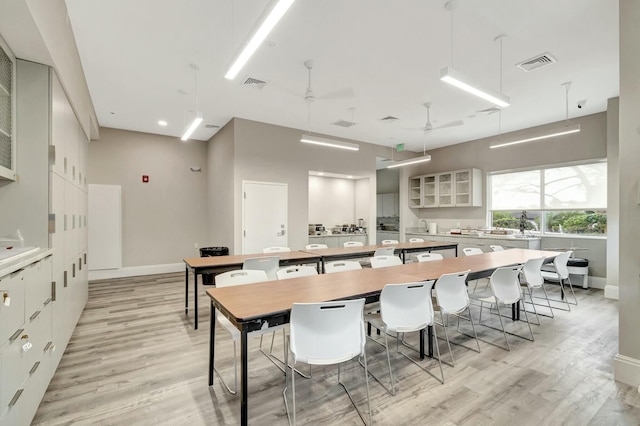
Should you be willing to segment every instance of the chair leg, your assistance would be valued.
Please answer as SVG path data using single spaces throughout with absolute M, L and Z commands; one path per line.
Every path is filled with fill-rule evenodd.
M 443 385 L 445 381 L 444 376 L 439 348 L 437 337 L 436 328 L 437 327 L 433 327 L 433 336 L 435 344 L 434 345 L 436 349 L 441 375 L 441 382 Z M 424 329 L 420 332 L 425 333 L 426 329 Z
M 567 279 L 569 286 L 570 289 L 575 303 L 572 304 L 575 304 L 577 307 L 578 303 L 578 302 L 574 292 L 573 287 L 571 282 L 570 277 L 567 277 Z
M 448 318 L 448 313 L 447 316 L 447 323 L 445 323 L 444 318 L 442 311 L 440 311 L 440 314 L 445 335 L 445 338 L 447 343 L 451 358 L 452 366 L 455 366 L 455 363 L 454 358 L 450 344 L 450 343 L 447 330 Z
M 471 324 L 474 335 L 478 347 L 478 351 L 480 354 L 480 348 L 479 341 L 475 328 L 471 313 L 470 308 L 471 307 L 467 307 L 467 308 L 469 315 L 469 320 Z
M 533 311 L 536 317 L 537 323 L 533 323 L 536 325 L 541 325 L 540 321 L 535 304 L 533 300 L 533 293 L 534 289 L 529 287 L 527 293 L 529 294 Z M 522 302 L 523 310 L 527 311 L 526 310 L 525 299 L 523 296 Z
M 524 305 L 524 301 L 520 299 L 519 303 L 522 303 L 523 309 L 528 326 L 532 339 L 531 337 L 531 341 L 534 341 L 535 339 L 532 330 L 530 322 L 528 318 L 527 312 L 525 307 Z
M 551 307 L 549 298 L 545 287 L 543 282 L 542 288 L 545 295 L 546 301 L 547 299 L 547 304 L 550 310 L 551 318 L 554 318 L 553 308 Z
M 222 376 L 219 372 L 214 366 L 214 371 L 217 376 L 221 382 L 230 394 L 235 395 L 237 394 L 238 384 L 238 377 L 237 354 L 237 344 L 234 340 L 233 344 L 234 346 L 234 389 L 231 389 L 226 383 Z
M 500 321 L 501 326 L 505 341 L 506 342 L 507 350 L 510 351 L 510 347 L 508 341 L 506 331 L 503 322 L 501 313 L 499 308 L 499 304 L 497 303 L 496 302 L 496 306 L 498 313 L 498 317 Z
M 390 360 L 390 356 L 388 343 L 388 339 L 386 331 L 384 332 L 385 340 L 385 346 L 386 352 L 389 371 L 389 374 L 391 386 L 391 395 L 395 395 L 395 386 L 391 368 Z M 396 339 L 397 343 L 398 339 Z M 366 365 L 365 363 L 365 367 L 366 369 Z

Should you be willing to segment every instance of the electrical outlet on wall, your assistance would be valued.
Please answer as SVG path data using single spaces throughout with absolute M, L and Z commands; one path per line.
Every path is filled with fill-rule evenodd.
M 197 242 L 195 243 L 194 244 L 194 248 L 197 249 L 199 248 L 199 246 Z

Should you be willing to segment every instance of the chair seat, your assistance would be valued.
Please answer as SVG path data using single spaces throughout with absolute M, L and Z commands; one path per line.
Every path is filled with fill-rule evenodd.
M 490 290 L 487 290 L 475 293 L 470 293 L 469 296 L 472 299 L 477 300 L 483 302 L 494 304 L 496 303 L 496 299 L 495 297 Z
M 240 341 L 240 332 L 227 318 L 220 314 L 217 314 L 217 321 L 224 327 L 228 330 L 231 335 L 233 341 Z M 248 333 L 249 336 L 258 336 L 271 333 L 282 329 L 287 327 L 288 323 L 272 327 L 267 327 L 259 330 L 253 331 Z
M 396 327 L 391 328 L 387 328 L 384 323 L 381 317 L 381 313 L 375 312 L 377 313 L 364 314 L 364 321 L 370 323 L 374 327 L 379 330 L 385 330 L 389 333 L 400 333 L 418 331 L 423 329 L 432 324 L 422 324 L 419 326 L 404 327 L 400 325 Z
M 550 271 L 542 270 L 541 273 L 542 277 L 546 280 L 553 281 L 560 281 L 560 279 L 558 275 L 555 271 Z

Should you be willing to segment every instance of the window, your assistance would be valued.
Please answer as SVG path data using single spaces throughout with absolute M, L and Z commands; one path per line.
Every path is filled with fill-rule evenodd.
M 490 196 L 489 207 L 492 227 L 511 229 L 528 233 L 599 235 L 606 235 L 607 169 L 606 162 L 593 163 L 505 173 L 497 173 L 489 176 L 489 192 Z

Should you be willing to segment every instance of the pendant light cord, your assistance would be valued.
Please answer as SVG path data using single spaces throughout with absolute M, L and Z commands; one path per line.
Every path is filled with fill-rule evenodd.
M 453 37 L 454 31 L 454 10 L 455 6 L 451 3 L 448 4 L 452 5 L 450 7 L 450 54 L 451 58 L 450 63 L 453 68 L 454 65 L 454 41 Z

